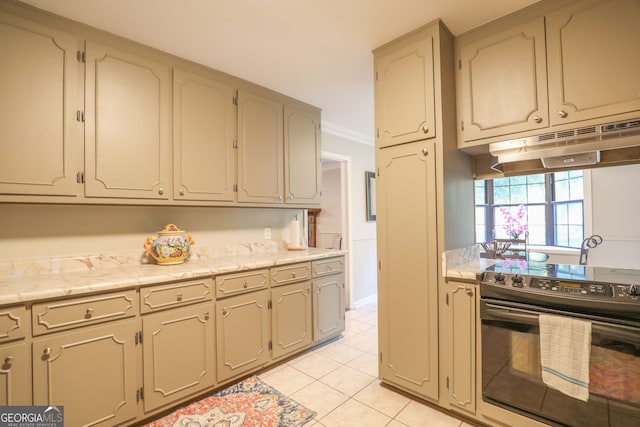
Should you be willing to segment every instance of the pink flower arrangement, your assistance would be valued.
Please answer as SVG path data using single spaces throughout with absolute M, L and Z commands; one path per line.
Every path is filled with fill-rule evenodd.
M 514 216 L 509 208 L 505 207 L 499 208 L 504 218 L 505 222 L 503 228 L 510 238 L 514 239 L 518 239 L 522 233 L 524 233 L 528 230 L 528 226 L 526 223 L 525 214 L 526 216 L 526 206 L 519 204 L 517 214 Z

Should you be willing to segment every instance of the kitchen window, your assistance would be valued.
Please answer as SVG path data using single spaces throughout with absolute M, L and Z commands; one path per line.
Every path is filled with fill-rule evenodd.
M 505 227 L 510 215 L 521 223 L 526 226 L 529 244 L 575 248 L 580 248 L 584 235 L 584 183 L 583 170 L 500 178 L 475 181 L 476 237 L 477 242 L 491 241 L 495 238 L 511 238 Z M 518 218 L 518 212 L 522 209 L 523 213 L 522 218 Z

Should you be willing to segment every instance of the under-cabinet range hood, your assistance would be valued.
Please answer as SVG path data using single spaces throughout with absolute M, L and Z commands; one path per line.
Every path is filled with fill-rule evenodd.
M 526 138 L 494 143 L 490 144 L 489 149 L 492 156 L 497 157 L 497 163 L 490 167 L 506 176 L 550 171 L 561 169 L 579 169 L 635 163 L 640 163 L 640 118 L 631 120 L 608 123 L 543 134 Z

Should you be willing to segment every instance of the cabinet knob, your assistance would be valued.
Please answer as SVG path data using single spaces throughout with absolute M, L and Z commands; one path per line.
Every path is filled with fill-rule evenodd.
M 473 296 L 473 290 L 469 288 L 467 288 L 465 289 L 468 296 Z
M 282 195 L 278 195 L 277 198 L 278 201 L 282 201 Z
M 566 118 L 568 115 L 569 114 L 565 111 L 564 110 L 560 110 L 559 112 L 558 110 L 558 115 L 562 118 Z
M 10 365 L 12 364 L 14 360 L 14 356 L 7 356 L 4 361 L 5 364 Z
M 184 189 L 180 189 L 179 194 L 181 195 L 179 196 L 184 196 L 185 192 L 184 193 Z
M 423 148 L 422 151 L 423 156 L 427 156 L 428 154 L 428 150 L 427 148 Z
M 204 315 L 205 320 L 209 320 L 210 316 L 210 313 L 209 312 L 205 312 Z
M 291 276 L 292 278 L 296 278 L 296 273 L 294 272 L 292 272 Z
M 160 195 L 163 195 L 164 193 L 164 191 L 161 187 L 158 191 L 159 196 Z
M 427 134 L 429 130 L 429 128 L 425 125 L 424 124 L 421 128 L 421 129 L 423 132 L 423 133 Z
M 535 116 L 533 119 L 535 123 L 540 123 L 544 120 L 539 116 Z
M 223 316 L 227 316 L 228 312 L 228 309 L 226 308 L 222 308 L 222 314 Z
M 182 293 L 178 293 L 177 296 L 177 301 L 182 301 L 183 297 L 183 294 Z
M 247 281 L 243 281 L 242 285 L 244 286 L 242 287 L 246 289 L 248 286 L 248 285 Z
M 85 315 L 85 319 L 86 318 L 88 319 L 92 317 L 94 309 L 92 308 L 87 308 Z
M 43 351 L 43 356 L 48 357 L 51 353 L 51 349 L 50 347 L 46 347 Z

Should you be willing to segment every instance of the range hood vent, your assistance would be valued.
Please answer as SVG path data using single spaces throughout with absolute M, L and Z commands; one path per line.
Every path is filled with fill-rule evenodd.
M 571 169 L 602 166 L 606 164 L 619 164 L 640 163 L 640 119 L 615 122 L 543 134 L 526 138 L 489 144 L 489 149 L 492 156 L 497 157 L 498 162 L 491 168 L 507 175 L 514 175 L 539 171 L 543 172 L 547 169 Z

